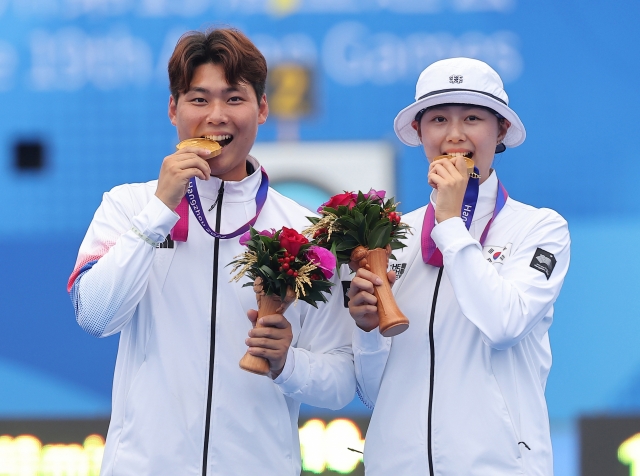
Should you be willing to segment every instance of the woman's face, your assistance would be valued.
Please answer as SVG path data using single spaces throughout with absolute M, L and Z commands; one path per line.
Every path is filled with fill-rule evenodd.
M 413 121 L 412 125 L 420 137 L 427 157 L 430 162 L 437 156 L 456 152 L 470 153 L 480 173 L 482 183 L 489 175 L 496 146 L 504 137 L 510 124 L 506 119 L 501 125 L 497 117 L 485 108 L 467 105 L 445 105 L 434 107 L 424 112 L 419 125 L 417 121 Z

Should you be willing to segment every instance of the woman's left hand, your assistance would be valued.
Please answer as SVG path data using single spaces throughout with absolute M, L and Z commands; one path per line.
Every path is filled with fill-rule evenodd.
M 457 157 L 454 159 L 443 159 L 435 161 L 430 164 L 428 176 L 428 183 L 438 191 L 435 209 L 436 219 L 439 223 L 454 217 L 460 217 L 464 196 L 469 178 L 467 171 L 466 163 L 463 157 Z

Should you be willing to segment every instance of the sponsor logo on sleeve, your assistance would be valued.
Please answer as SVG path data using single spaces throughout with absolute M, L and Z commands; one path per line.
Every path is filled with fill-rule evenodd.
M 541 272 L 545 275 L 548 280 L 551 275 L 556 264 L 556 259 L 554 255 L 538 247 L 535 252 L 532 260 L 530 266 L 531 267 Z
M 156 248 L 174 248 L 174 242 L 170 237 L 168 234 L 164 242 L 157 244 L 156 243 Z
M 350 299 L 347 295 L 348 292 L 350 288 L 351 281 L 342 281 L 343 294 L 344 302 L 344 307 L 348 309 L 348 304 Z
M 508 243 L 503 246 L 489 245 L 483 247 L 483 256 L 488 262 L 498 264 L 502 264 L 509 257 L 512 246 L 512 243 Z
M 396 274 L 396 279 L 400 279 L 404 273 L 406 269 L 406 263 L 394 263 L 390 265 L 390 270 L 394 271 Z

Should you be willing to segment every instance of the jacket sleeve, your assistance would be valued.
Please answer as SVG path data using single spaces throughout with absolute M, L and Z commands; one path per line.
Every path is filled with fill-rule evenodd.
M 96 212 L 80 248 L 75 268 L 69 280 L 68 289 L 73 304 L 77 322 L 88 333 L 96 337 L 104 337 L 120 331 L 131 318 L 146 289 L 157 243 L 162 243 L 179 217 L 154 195 L 137 215 L 133 209 L 132 200 L 127 200 L 127 191 L 121 186 L 109 192 L 104 194 L 102 203 Z
M 510 255 L 505 261 L 499 274 L 495 266 L 483 257 L 481 245 L 469 234 L 460 218 L 452 218 L 436 225 L 432 233 L 432 237 L 443 255 L 444 266 L 463 314 L 481 331 L 485 343 L 496 349 L 506 349 L 518 343 L 547 315 L 551 315 L 569 265 L 570 253 L 570 238 L 566 221 L 556 213 L 547 209 L 537 210 L 533 225 L 528 225 L 524 238 L 512 248 Z
M 382 337 L 377 327 L 369 332 L 356 328 L 353 333 L 353 345 L 355 372 L 357 381 L 357 392 L 360 399 L 368 408 L 373 409 L 375 405 L 380 387 L 382 377 L 390 351 L 391 343 L 391 338 Z
M 304 305 L 307 311 L 303 310 L 301 330 L 297 341 L 291 349 L 294 359 L 292 373 L 283 381 L 275 380 L 283 394 L 302 403 L 324 408 L 339 409 L 351 402 L 355 393 L 355 379 L 351 346 L 351 337 L 355 324 L 344 305 L 342 286 L 338 277 L 334 275 L 332 293 L 327 303 L 318 303 L 318 309 L 300 301 L 297 305 Z

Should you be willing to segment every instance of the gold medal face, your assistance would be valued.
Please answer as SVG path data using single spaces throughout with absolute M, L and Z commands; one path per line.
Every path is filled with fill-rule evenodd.
M 176 147 L 179 150 L 186 147 L 194 147 L 203 148 L 209 150 L 212 154 L 212 156 L 217 156 L 222 152 L 222 148 L 218 142 L 209 139 L 201 138 L 192 138 L 181 141 Z
M 477 178 L 480 178 L 479 174 L 477 177 L 476 176 L 474 172 L 474 161 L 470 158 L 463 156 L 464 159 L 466 164 L 468 174 L 473 178 Z M 444 159 L 454 160 L 457 156 L 448 154 L 449 155 L 441 155 L 437 156 L 433 159 L 434 161 Z

